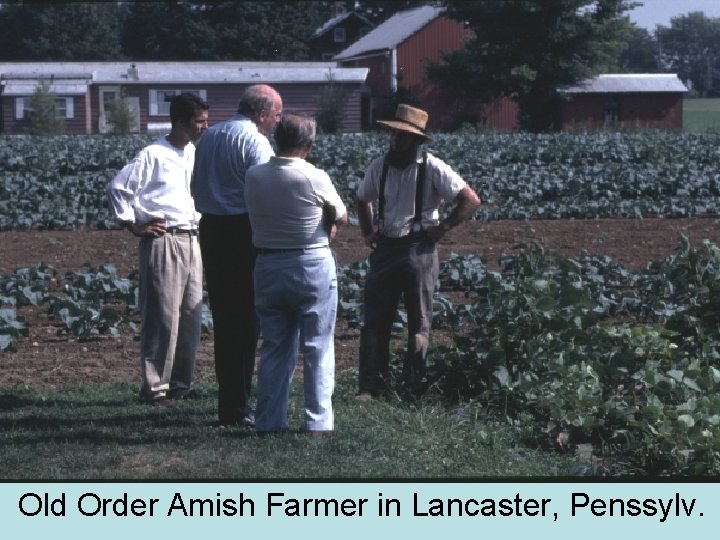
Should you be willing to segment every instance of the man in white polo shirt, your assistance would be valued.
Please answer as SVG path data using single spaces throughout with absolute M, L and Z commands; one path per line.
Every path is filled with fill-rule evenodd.
M 255 283 L 255 302 L 263 338 L 257 375 L 257 393 L 256 430 L 260 433 L 283 431 L 287 428 L 287 414 L 290 385 L 299 354 L 304 355 L 305 429 L 313 433 L 332 432 L 334 420 L 331 399 L 334 386 L 334 333 L 338 297 L 336 267 L 329 245 L 335 225 L 347 222 L 346 208 L 327 174 L 305 161 L 315 139 L 316 124 L 313 119 L 296 115 L 284 115 L 276 128 L 275 137 L 279 152 L 268 163 L 249 168 L 245 181 L 245 197 L 257 253 L 254 275 Z

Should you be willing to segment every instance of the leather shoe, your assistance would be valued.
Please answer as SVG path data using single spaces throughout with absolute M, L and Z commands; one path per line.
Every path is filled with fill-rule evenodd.
M 197 400 L 202 399 L 202 395 L 198 391 L 194 389 L 189 390 L 184 392 L 180 391 L 170 391 L 168 394 L 168 398 L 172 400 Z
M 165 396 L 161 396 L 150 400 L 150 404 L 160 406 L 165 408 L 172 409 L 176 407 L 176 403 L 172 400 Z
M 228 419 L 218 420 L 212 424 L 216 427 L 244 427 L 255 428 L 255 417 L 253 409 L 248 409 L 243 415 L 237 418 L 232 419 Z

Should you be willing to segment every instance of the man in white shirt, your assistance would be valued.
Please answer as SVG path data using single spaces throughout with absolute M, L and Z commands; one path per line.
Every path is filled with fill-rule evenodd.
M 413 394 L 421 393 L 432 320 L 433 295 L 439 272 L 439 265 L 436 244 L 446 232 L 472 216 L 480 201 L 476 193 L 452 168 L 436 157 L 420 151 L 421 145 L 431 140 L 425 131 L 428 115 L 422 110 L 400 103 L 393 120 L 377 122 L 391 129 L 390 148 L 386 155 L 375 159 L 370 165 L 356 193 L 358 218 L 365 243 L 374 250 L 370 256 L 364 296 L 364 323 L 361 331 L 358 400 L 365 401 L 381 393 L 387 382 L 391 328 L 401 296 L 407 313 L 408 325 L 408 346 L 402 372 L 403 382 Z M 455 205 L 446 218 L 440 221 L 439 206 L 444 200 Z M 378 200 L 378 228 L 373 227 L 373 200 Z
M 249 168 L 245 180 L 245 198 L 257 253 L 254 276 L 255 282 L 255 300 L 263 337 L 260 362 L 258 367 L 256 431 L 260 433 L 286 430 L 290 385 L 300 351 L 304 361 L 305 429 L 314 433 L 333 431 L 333 413 L 331 400 L 334 386 L 334 333 L 338 297 L 335 261 L 329 248 L 333 226 L 347 222 L 346 208 L 327 174 L 306 161 L 315 138 L 316 124 L 314 119 L 292 114 L 283 116 L 275 131 L 278 153 L 268 163 Z
M 197 237 L 197 226 L 199 219 L 189 190 L 195 153 L 194 143 L 207 128 L 208 105 L 196 95 L 185 93 L 172 98 L 170 105 L 171 132 L 139 152 L 132 162 L 126 165 L 108 185 L 108 196 L 113 213 L 129 231 L 139 238 L 139 306 L 141 317 L 140 361 L 141 371 L 141 397 L 151 403 L 172 407 L 173 400 L 190 396 L 196 355 L 200 339 L 202 308 L 202 263 Z

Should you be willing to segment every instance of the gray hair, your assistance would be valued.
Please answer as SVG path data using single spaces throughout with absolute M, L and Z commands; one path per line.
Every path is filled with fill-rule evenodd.
M 273 109 L 277 93 L 271 86 L 262 84 L 249 86 L 242 95 L 238 108 L 238 113 L 252 118 L 264 111 L 270 113 Z
M 296 114 L 284 114 L 276 127 L 274 137 L 277 144 L 279 152 L 290 150 L 299 150 L 314 142 L 316 135 L 316 122 L 313 118 Z

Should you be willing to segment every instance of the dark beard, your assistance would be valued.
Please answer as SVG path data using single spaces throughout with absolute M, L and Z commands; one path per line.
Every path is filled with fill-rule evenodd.
M 401 169 L 405 168 L 416 161 L 417 151 L 414 147 L 410 149 L 402 152 L 395 150 L 389 150 L 386 156 L 387 162 L 390 166 Z

